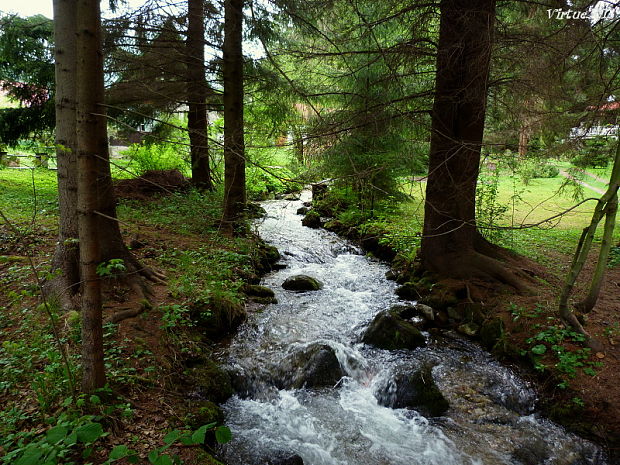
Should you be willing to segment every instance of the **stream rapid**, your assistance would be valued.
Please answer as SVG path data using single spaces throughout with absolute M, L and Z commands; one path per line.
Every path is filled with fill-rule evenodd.
M 438 336 L 427 335 L 428 346 L 414 350 L 380 350 L 359 342 L 361 334 L 377 313 L 401 302 L 394 293 L 396 284 L 385 279 L 388 265 L 364 255 L 360 249 L 328 231 L 303 227 L 296 211 L 310 195 L 305 192 L 299 201 L 269 201 L 262 204 L 268 213 L 256 226 L 261 237 L 280 251 L 285 268 L 266 275 L 262 284 L 275 290 L 278 302 L 250 315 L 223 355 L 240 392 L 225 403 L 226 422 L 233 432 L 233 440 L 222 449 L 222 455 L 229 465 L 254 465 L 278 462 L 276 457 L 301 456 L 305 465 L 606 465 L 603 452 L 598 446 L 570 433 L 536 413 L 537 394 L 528 384 L 476 345 L 451 332 Z M 313 389 L 278 389 L 277 377 L 287 376 L 280 367 L 285 359 L 317 343 L 332 347 L 346 376 L 333 387 Z M 441 417 L 427 418 L 412 409 L 395 409 L 382 406 L 394 390 L 394 375 L 408 373 L 427 365 L 432 365 L 432 377 L 451 407 Z M 293 292 L 284 290 L 281 285 L 286 278 L 298 274 L 313 276 L 324 284 L 322 290 L 311 292 Z

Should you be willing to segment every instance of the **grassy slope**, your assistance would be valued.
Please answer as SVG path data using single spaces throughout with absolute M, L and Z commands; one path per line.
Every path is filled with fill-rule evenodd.
M 175 195 L 144 202 L 120 202 L 119 215 L 125 237 L 138 237 L 146 246 L 135 252 L 143 263 L 164 271 L 169 276 L 168 285 L 154 288 L 159 305 L 136 319 L 106 330 L 106 368 L 113 395 L 101 404 L 79 401 L 79 405 L 70 401 L 68 382 L 58 350 L 51 334 L 49 319 L 39 306 L 39 293 L 25 256 L 32 254 L 40 272 L 45 273 L 56 240 L 57 214 L 56 173 L 45 169 L 27 170 L 1 169 L 0 174 L 0 210 L 19 230 L 18 236 L 0 220 L 0 370 L 0 458 L 20 441 L 38 440 L 47 429 L 46 422 L 56 423 L 67 421 L 71 428 L 86 414 L 95 414 L 98 421 L 108 427 L 114 424 L 112 436 L 101 440 L 93 462 L 100 464 L 113 444 L 124 444 L 144 454 L 160 446 L 167 431 L 180 428 L 193 418 L 183 400 L 175 391 L 178 383 L 184 376 L 174 370 L 184 369 L 179 362 L 187 357 L 209 357 L 210 348 L 193 333 L 188 313 L 191 302 L 217 299 L 242 300 L 240 274 L 251 273 L 255 244 L 253 240 L 227 240 L 216 232 L 221 214 L 220 193 Z M 76 318 L 69 315 L 56 315 L 74 370 L 79 368 L 79 329 Z M 131 304 L 122 288 L 112 285 L 107 294 L 106 313 Z M 198 449 L 173 449 L 173 453 L 180 453 L 187 463 L 215 463 Z M 66 408 L 58 407 L 69 398 Z

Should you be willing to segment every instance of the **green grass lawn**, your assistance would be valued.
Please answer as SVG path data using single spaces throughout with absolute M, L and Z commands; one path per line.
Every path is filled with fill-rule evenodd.
M 566 185 L 566 179 L 559 176 L 555 178 L 541 179 L 532 179 L 527 185 L 517 178 L 503 177 L 500 181 L 497 202 L 504 205 L 508 206 L 508 210 L 502 219 L 498 223 L 505 226 L 516 226 L 530 224 L 535 224 L 553 217 L 576 206 L 579 202 L 587 198 L 598 198 L 600 195 L 592 191 L 576 186 Z M 588 222 L 596 202 L 591 200 L 573 209 L 559 218 L 550 220 L 544 227 L 554 226 L 564 229 L 581 228 Z
M 601 195 L 588 189 L 573 185 L 566 185 L 566 179 L 560 176 L 554 178 L 532 179 L 527 185 L 518 177 L 505 174 L 500 177 L 496 201 L 498 205 L 505 205 L 509 209 L 495 222 L 499 226 L 518 228 L 513 230 L 508 229 L 493 235 L 494 240 L 518 253 L 528 256 L 543 263 L 547 260 L 549 250 L 568 254 L 572 253 L 582 231 L 589 223 L 597 200 L 589 200 L 559 217 L 553 217 L 574 207 L 581 201 L 588 198 L 597 199 Z M 426 182 L 412 182 L 403 186 L 403 190 L 411 199 L 402 203 L 396 213 L 390 216 L 387 227 L 397 246 L 405 244 L 408 238 L 414 238 L 422 231 L 423 213 L 423 202 Z M 611 168 L 591 170 L 601 177 L 609 177 Z M 615 230 L 615 242 L 620 241 L 620 229 Z M 537 227 L 520 228 L 524 225 L 539 224 Z M 596 185 L 604 189 L 606 185 L 599 183 Z M 598 230 L 599 236 L 602 232 L 602 223 Z M 594 184 L 591 178 L 585 181 Z
M 56 172 L 44 168 L 28 169 L 15 169 L 5 168 L 0 170 L 0 210 L 10 221 L 19 224 L 30 223 L 33 219 L 37 222 L 43 221 L 47 225 L 53 224 L 58 213 L 58 201 Z

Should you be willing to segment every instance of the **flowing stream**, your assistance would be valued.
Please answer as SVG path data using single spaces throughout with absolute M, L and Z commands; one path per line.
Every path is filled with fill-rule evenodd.
M 280 464 L 274 457 L 301 456 L 305 465 L 455 465 L 460 464 L 567 465 L 606 464 L 599 447 L 567 432 L 535 413 L 536 394 L 530 386 L 475 345 L 449 332 L 440 337 L 429 337 L 429 346 L 411 351 L 379 350 L 359 342 L 361 333 L 376 314 L 399 302 L 394 293 L 395 284 L 385 279 L 386 265 L 365 256 L 359 249 L 330 232 L 303 227 L 296 211 L 303 201 L 279 201 L 264 202 L 267 215 L 258 225 L 260 236 L 280 250 L 285 268 L 265 276 L 263 284 L 275 290 L 278 303 L 267 306 L 262 313 L 252 313 L 223 355 L 241 391 L 223 406 L 235 439 L 221 450 L 229 465 Z M 278 389 L 277 379 L 288 376 L 282 369 L 284 360 L 317 342 L 332 347 L 346 376 L 333 387 L 314 389 Z M 436 384 L 451 406 L 442 417 L 426 418 L 414 410 L 385 408 L 377 400 L 392 393 L 394 374 L 411 371 L 430 363 Z M 280 287 L 286 278 L 299 273 L 318 278 L 325 286 L 316 292 L 290 292 Z

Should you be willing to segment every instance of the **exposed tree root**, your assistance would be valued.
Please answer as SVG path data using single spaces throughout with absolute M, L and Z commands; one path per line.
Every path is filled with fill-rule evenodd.
M 572 312 L 567 309 L 566 311 L 560 311 L 561 315 L 561 319 L 564 324 L 568 327 L 573 329 L 577 332 L 585 337 L 587 346 L 596 352 L 604 352 L 605 349 L 602 343 L 595 338 L 590 335 L 583 327 L 573 312 Z
M 533 294 L 533 288 L 528 284 L 533 282 L 531 277 L 510 260 L 505 262 L 474 250 L 470 250 L 459 253 L 446 254 L 433 260 L 432 267 L 426 267 L 430 271 L 436 273 L 440 279 L 450 278 L 468 281 L 476 280 L 510 286 L 521 294 Z M 494 254 L 499 257 L 499 252 Z
M 116 324 L 126 319 L 135 317 L 141 314 L 146 310 L 151 308 L 151 304 L 146 300 L 141 301 L 139 306 L 121 311 L 115 313 L 104 320 L 104 324 L 107 323 L 112 323 Z
M 116 276 L 116 282 L 129 288 L 134 295 L 135 300 L 140 304 L 134 308 L 119 312 L 107 318 L 106 322 L 117 323 L 125 319 L 137 316 L 154 305 L 154 295 L 149 282 L 156 284 L 166 284 L 166 277 L 163 273 L 148 267 L 143 266 L 138 259 L 122 245 L 116 252 L 108 255 L 115 258 L 123 257 L 126 269 L 122 276 Z M 54 299 L 59 302 L 61 310 L 65 312 L 80 309 L 81 289 L 81 283 L 78 276 L 73 273 L 73 280 L 65 274 L 59 275 L 48 281 L 44 287 L 44 292 L 47 299 Z M 63 269 L 59 265 L 57 269 Z M 77 253 L 72 256 L 77 257 Z
M 61 311 L 66 312 L 80 308 L 80 292 L 79 294 L 80 283 L 70 283 L 66 276 L 60 275 L 44 283 L 42 291 L 43 293 L 43 298 L 48 301 L 54 301 L 58 303 Z
M 148 267 L 144 267 L 133 255 L 129 254 L 125 261 L 127 269 L 123 276 L 120 278 L 124 283 L 132 292 L 139 303 L 139 305 L 134 308 L 115 313 L 105 320 L 106 323 L 117 323 L 123 320 L 137 316 L 153 306 L 155 304 L 153 291 L 147 280 L 157 284 L 166 284 L 165 275 Z

